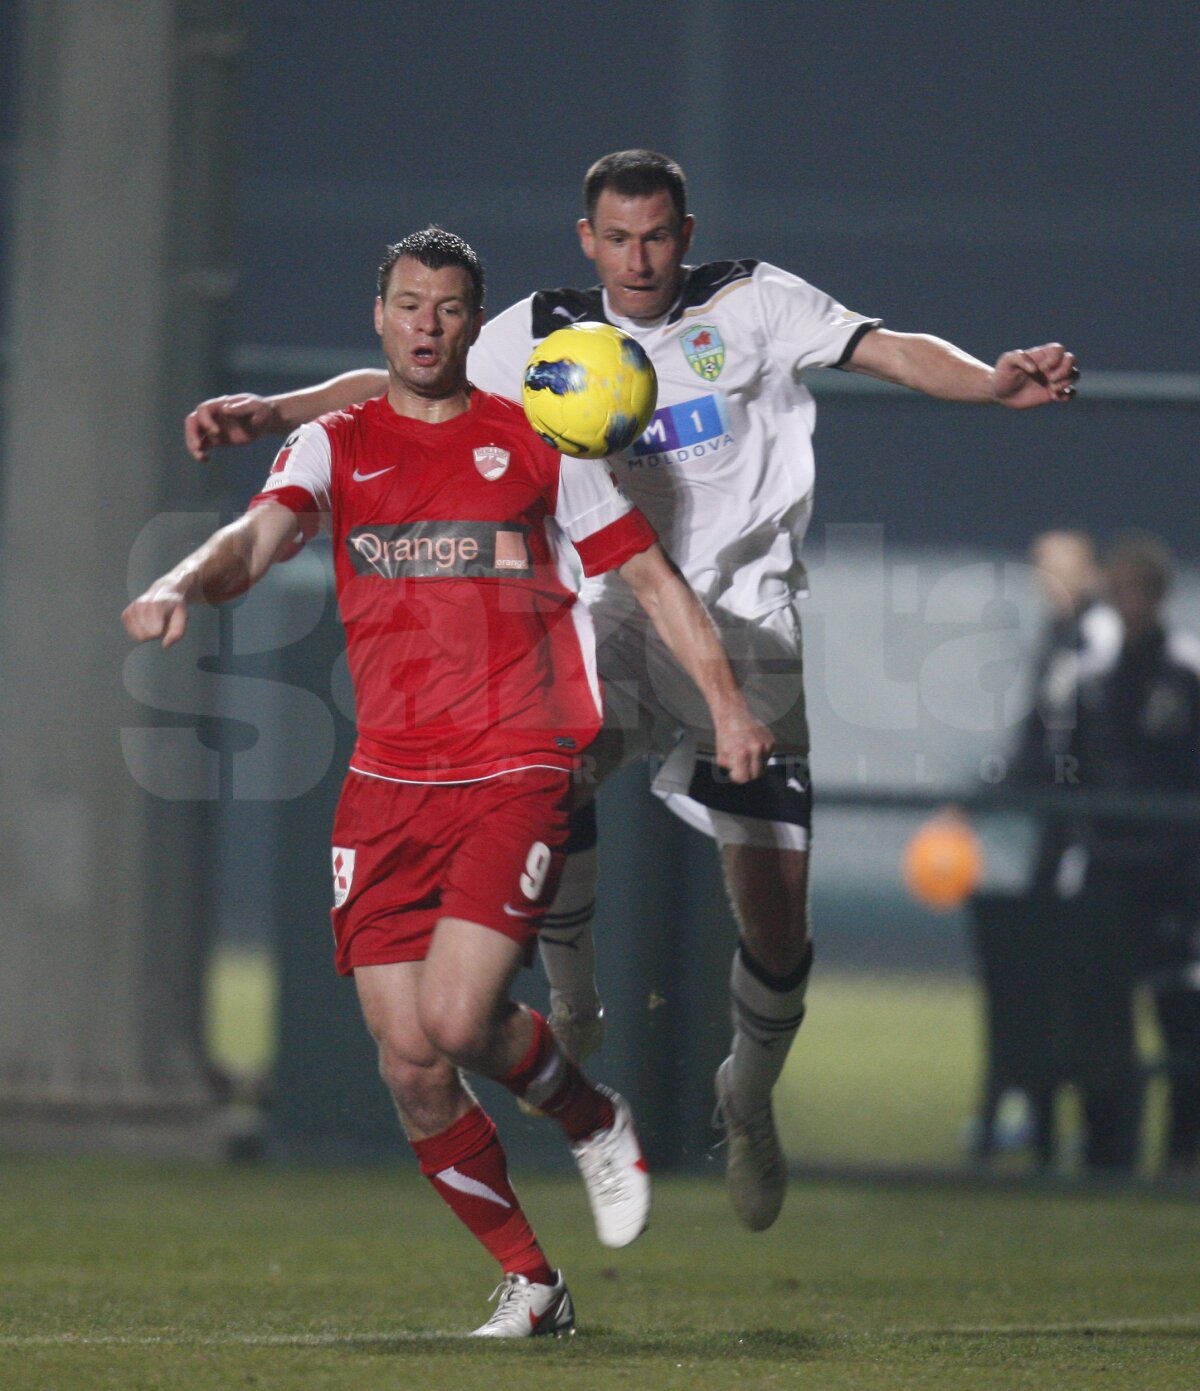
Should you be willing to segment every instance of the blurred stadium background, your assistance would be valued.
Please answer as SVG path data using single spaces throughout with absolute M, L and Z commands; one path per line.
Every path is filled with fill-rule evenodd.
M 960 1166 L 980 1083 L 982 1029 L 963 914 L 930 915 L 904 896 L 898 868 L 905 839 L 940 798 L 974 799 L 992 782 L 1024 708 L 1037 609 L 1024 549 L 1047 526 L 1083 527 L 1103 542 L 1134 523 L 1165 538 L 1183 567 L 1174 612 L 1200 631 L 1194 468 L 1200 387 L 1194 343 L 1197 16 L 1185 6 L 897 5 L 878 0 L 561 4 L 424 6 L 369 0 L 347 9 L 264 0 L 31 0 L 0 7 L 0 304 L 4 774 L 0 784 L 0 1144 L 361 1158 L 396 1150 L 396 1136 L 351 999 L 327 961 L 327 824 L 349 722 L 323 558 L 305 555 L 235 610 L 205 616 L 173 654 L 129 650 L 116 618 L 130 594 L 254 493 L 273 452 L 266 444 L 195 465 L 182 449 L 182 415 L 200 397 L 238 388 L 269 391 L 377 360 L 369 312 L 384 244 L 433 219 L 465 235 L 486 259 L 491 307 L 588 274 L 573 238 L 584 168 L 603 151 L 641 144 L 675 154 L 689 173 L 700 259 L 752 254 L 790 268 L 893 327 L 939 333 L 989 360 L 1007 348 L 1057 337 L 1077 352 L 1086 374 L 1075 407 L 1019 417 L 947 406 L 817 373 L 820 413 L 806 654 L 819 806 L 813 894 L 820 968 L 782 1119 L 794 1160 L 814 1166 Z M 724 985 L 733 933 L 707 849 L 652 805 L 637 769 L 605 792 L 602 969 L 616 1029 L 603 1072 L 639 1098 L 663 1163 L 710 1167 L 709 1060 L 726 1036 Z M 1032 829 L 1012 813 L 982 819 L 991 888 L 1020 883 Z M 545 1160 L 533 1124 L 510 1118 L 516 1152 Z M 1151 1122 L 1144 1171 L 1157 1164 Z

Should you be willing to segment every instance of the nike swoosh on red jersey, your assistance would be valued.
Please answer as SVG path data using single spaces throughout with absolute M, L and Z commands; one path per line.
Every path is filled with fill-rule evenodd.
M 533 915 L 532 911 L 528 911 L 514 908 L 507 903 L 503 904 L 503 910 L 506 915 L 517 918 L 529 918 Z
M 396 466 L 388 466 L 388 467 L 374 472 L 363 474 L 356 468 L 353 472 L 352 476 L 354 481 L 359 482 L 364 482 L 380 476 L 389 471 Z

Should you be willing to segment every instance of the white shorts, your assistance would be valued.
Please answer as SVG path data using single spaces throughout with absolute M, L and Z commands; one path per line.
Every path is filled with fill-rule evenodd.
M 808 765 L 809 735 L 805 709 L 800 621 L 791 602 L 753 621 L 716 610 L 712 613 L 739 684 L 754 714 L 772 729 L 777 742 L 767 776 L 741 788 L 724 784 L 712 761 L 713 733 L 707 707 L 697 688 L 668 651 L 627 586 L 607 586 L 589 605 L 596 631 L 598 671 L 604 686 L 605 728 L 621 731 L 625 762 L 648 753 L 664 760 L 652 786 L 677 816 L 724 844 L 748 844 L 807 850 L 811 829 L 811 794 Z

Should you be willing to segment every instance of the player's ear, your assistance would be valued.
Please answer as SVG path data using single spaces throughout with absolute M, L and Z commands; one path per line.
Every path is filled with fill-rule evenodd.
M 381 298 L 377 296 L 374 303 L 374 324 L 375 330 L 378 336 L 382 336 L 383 318 L 383 303 Z
M 475 314 L 470 341 L 470 345 L 474 345 L 477 340 L 485 320 L 485 315 L 484 311 L 481 307 Z
M 579 219 L 577 223 L 577 229 L 582 249 L 587 259 L 595 260 L 595 239 L 594 230 L 589 220 L 585 217 Z
M 689 213 L 683 220 L 680 231 L 681 255 L 686 255 L 691 243 L 695 226 L 695 217 Z

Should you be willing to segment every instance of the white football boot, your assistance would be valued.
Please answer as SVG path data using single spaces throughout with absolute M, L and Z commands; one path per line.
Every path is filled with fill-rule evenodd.
M 648 1170 L 635 1129 L 630 1108 L 623 1098 L 601 1085 L 598 1089 L 608 1097 L 614 1107 L 614 1121 L 611 1126 L 572 1144 L 572 1152 L 585 1184 L 599 1240 L 606 1246 L 616 1248 L 628 1245 L 648 1227 L 651 1199 L 651 1188 Z
M 728 1077 L 731 1059 L 727 1058 L 716 1072 L 715 1087 L 717 1102 L 714 1124 L 723 1128 L 727 1147 L 726 1168 L 727 1188 L 732 1205 L 740 1221 L 751 1230 L 764 1230 L 775 1222 L 782 1207 L 788 1179 L 787 1167 L 775 1125 L 770 1101 L 742 1117 L 736 1110 Z
M 515 1338 L 573 1335 L 575 1328 L 574 1306 L 562 1273 L 558 1270 L 554 1284 L 532 1283 L 525 1275 L 507 1273 L 490 1298 L 497 1300 L 497 1307 L 485 1324 L 471 1332 L 472 1337 Z

